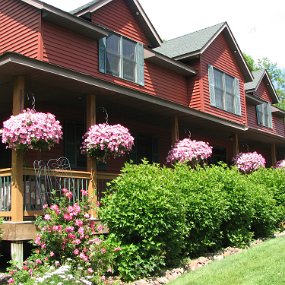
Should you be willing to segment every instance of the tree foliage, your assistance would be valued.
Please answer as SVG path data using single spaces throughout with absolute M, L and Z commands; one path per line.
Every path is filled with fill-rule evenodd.
M 284 71 L 277 66 L 277 63 L 273 63 L 269 58 L 265 57 L 258 59 L 256 63 L 253 58 L 249 55 L 245 54 L 243 54 L 245 60 L 250 70 L 253 71 L 261 69 L 266 69 L 279 97 L 280 101 L 276 106 L 285 110 L 285 71 Z

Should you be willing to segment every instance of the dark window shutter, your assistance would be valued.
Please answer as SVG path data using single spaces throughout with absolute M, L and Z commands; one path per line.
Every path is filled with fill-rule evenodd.
M 234 78 L 234 86 L 235 102 L 235 114 L 240 115 L 241 115 L 241 102 L 240 95 L 239 80 L 236 78 Z
M 267 103 L 267 107 L 268 117 L 269 123 L 268 121 L 268 126 L 269 128 L 273 128 L 272 113 L 271 108 L 271 104 L 269 103 Z
M 209 65 L 208 68 L 208 77 L 209 85 L 210 99 L 210 103 L 212 106 L 216 106 L 215 97 L 215 87 L 214 74 L 214 70 L 212 65 Z
M 257 121 L 258 125 L 263 125 L 263 104 L 259 104 L 261 105 L 257 105 L 256 107 Z
M 103 73 L 107 72 L 106 71 L 106 38 L 102 38 L 100 39 L 99 40 L 99 71 Z
M 137 43 L 136 51 L 137 53 L 137 83 L 143 86 L 144 86 L 144 48 L 143 44 L 139 43 Z

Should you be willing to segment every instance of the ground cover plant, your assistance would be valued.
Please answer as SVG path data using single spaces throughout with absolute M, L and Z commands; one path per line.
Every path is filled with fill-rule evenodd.
M 267 285 L 271 284 L 278 285 L 285 284 L 285 265 L 284 261 L 285 241 L 284 237 L 282 237 L 267 241 L 261 244 L 251 248 L 239 254 L 228 257 L 221 261 L 213 263 L 193 272 L 188 273 L 168 284 L 171 285 L 182 285 L 186 284 L 197 285 L 229 285 L 227 284 L 236 285 L 244 284 L 249 285 Z

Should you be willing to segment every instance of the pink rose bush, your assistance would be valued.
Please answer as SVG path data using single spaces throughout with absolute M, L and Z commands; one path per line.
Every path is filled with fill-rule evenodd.
M 98 124 L 91 126 L 89 130 L 83 137 L 83 141 L 81 149 L 82 153 L 87 155 L 92 158 L 96 158 L 98 160 L 105 161 L 110 157 L 120 157 L 131 151 L 134 143 L 134 139 L 130 134 L 128 129 L 119 124 L 115 125 L 111 125 L 104 123 L 102 124 Z
M 281 160 L 277 162 L 275 167 L 278 168 L 285 168 L 285 159 L 283 160 Z
M 185 139 L 178 141 L 174 146 L 169 152 L 167 158 L 167 162 L 172 164 L 176 162 L 189 162 L 193 164 L 198 163 L 207 159 L 212 155 L 212 148 L 207 142 L 192 140 L 188 138 L 185 138 Z
M 247 174 L 252 172 L 256 170 L 261 167 L 265 167 L 265 164 L 266 162 L 264 158 L 261 154 L 259 154 L 256 152 L 249 152 L 247 153 L 239 153 L 233 160 L 235 165 L 236 165 L 240 172 Z
M 26 149 L 37 150 L 50 149 L 57 143 L 62 139 L 62 127 L 53 114 L 37 112 L 33 110 L 27 109 L 18 115 L 12 116 L 7 120 L 3 123 L 2 136 L 2 141 L 4 144 L 8 144 L 7 147 L 16 150 L 28 150 Z
M 54 198 L 53 203 L 44 209 L 44 216 L 38 217 L 36 223 L 38 231 L 37 235 L 34 241 L 36 248 L 33 255 L 24 263 L 26 269 L 15 267 L 11 271 L 13 280 L 24 281 L 23 273 L 28 278 L 37 278 L 42 271 L 43 267 L 47 268 L 51 266 L 58 267 L 65 265 L 69 266 L 72 274 L 75 276 L 89 276 L 92 281 L 96 284 L 100 284 L 102 277 L 105 278 L 105 274 L 110 274 L 110 268 L 114 268 L 115 259 L 118 254 L 116 246 L 102 235 L 103 231 L 103 226 L 96 221 L 91 219 L 88 213 L 92 207 L 88 200 L 87 191 L 81 189 L 82 198 L 74 204 L 70 200 L 71 192 L 67 189 L 61 189 L 63 194 L 60 198 Z M 52 193 L 54 197 L 56 193 Z M 14 284 L 21 284 L 16 282 Z

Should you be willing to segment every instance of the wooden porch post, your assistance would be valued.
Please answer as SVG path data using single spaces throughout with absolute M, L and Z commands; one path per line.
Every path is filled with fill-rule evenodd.
M 23 221 L 23 203 L 24 205 L 23 194 L 23 153 L 19 151 L 12 150 L 12 193 L 11 197 L 12 201 L 11 209 L 12 215 L 12 221 L 14 222 Z M 13 90 L 13 115 L 16 115 L 23 111 L 24 105 L 24 86 L 25 84 L 24 79 L 21 75 L 15 79 Z
M 273 142 L 271 145 L 271 160 L 272 166 L 275 166 L 277 161 L 276 154 L 276 146 Z
M 238 134 L 235 133 L 234 135 L 233 146 L 233 156 L 236 156 L 239 152 L 239 141 Z
M 172 119 L 171 124 L 171 144 L 174 145 L 179 139 L 179 124 L 178 117 L 176 116 Z
M 12 175 L 11 196 L 11 214 L 12 222 L 19 222 L 23 221 L 24 204 L 23 173 L 23 152 L 19 151 L 12 150 L 12 170 L 11 177 Z M 14 80 L 13 93 L 13 115 L 16 115 L 23 111 L 24 105 L 24 94 L 25 82 L 23 76 L 19 76 Z M 11 242 L 11 253 L 12 259 L 16 261 L 21 265 L 23 261 L 23 242 Z
M 91 203 L 95 205 L 96 205 L 97 201 L 97 194 L 96 190 L 97 178 L 97 172 L 96 163 L 95 159 L 93 159 L 87 158 L 87 171 L 91 171 L 91 177 L 90 182 L 88 187 L 88 191 L 89 197 L 92 197 Z M 89 95 L 87 96 L 86 115 L 86 121 L 87 131 L 92 125 L 96 124 L 96 95 Z M 95 209 L 92 209 L 90 214 L 93 218 L 96 217 L 96 213 Z

